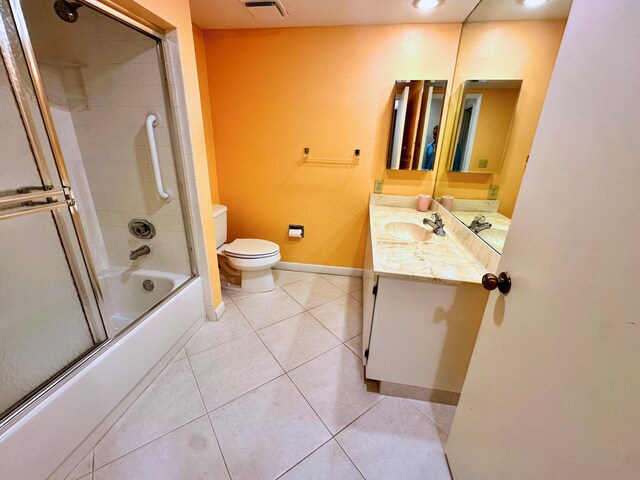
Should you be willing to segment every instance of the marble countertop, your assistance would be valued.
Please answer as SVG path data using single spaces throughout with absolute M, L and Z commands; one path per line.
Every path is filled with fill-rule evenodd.
M 488 271 L 455 237 L 447 228 L 445 219 L 445 230 L 448 236 L 442 237 L 433 234 L 430 226 L 423 226 L 422 220 L 426 217 L 431 218 L 432 212 L 419 212 L 414 208 L 369 204 L 370 228 L 372 246 L 373 270 L 377 275 L 409 279 L 439 281 L 443 282 L 480 284 L 482 276 Z M 398 224 L 390 225 L 397 222 L 408 223 L 424 229 L 424 236 L 420 242 L 411 238 L 423 232 L 415 227 Z

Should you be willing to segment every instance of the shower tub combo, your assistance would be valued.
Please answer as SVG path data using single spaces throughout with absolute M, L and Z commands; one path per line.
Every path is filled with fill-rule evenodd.
M 202 232 L 190 220 L 198 215 L 197 205 L 189 204 L 186 197 L 197 198 L 197 191 L 187 192 L 186 171 L 194 172 L 183 146 L 189 144 L 188 125 L 178 125 L 173 114 L 184 106 L 184 90 L 170 85 L 181 85 L 179 59 L 174 57 L 176 32 L 166 34 L 158 27 L 103 5 L 97 0 L 0 0 L 0 126 L 4 132 L 0 139 L 0 256 L 0 359 L 0 462 L 3 478 L 64 478 L 176 353 L 205 319 L 205 297 L 202 276 L 207 276 L 206 263 L 194 255 L 194 237 L 204 244 Z

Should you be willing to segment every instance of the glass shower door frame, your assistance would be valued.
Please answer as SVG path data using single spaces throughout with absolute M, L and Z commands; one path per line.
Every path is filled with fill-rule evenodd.
M 3 17 L 0 21 L 0 52 L 12 92 L 41 182 L 41 186 L 29 187 L 29 192 L 0 197 L 0 206 L 7 207 L 12 211 L 0 214 L 0 222 L 10 222 L 16 218 L 33 215 L 51 214 L 73 283 L 94 345 L 93 349 L 67 366 L 44 382 L 10 409 L 0 421 L 0 432 L 17 421 L 28 409 L 60 383 L 71 372 L 98 353 L 105 344 L 107 337 L 96 297 L 89 280 L 91 274 L 78 242 L 76 228 L 65 214 L 64 210 L 68 211 L 71 217 L 76 214 L 75 203 L 70 191 L 61 180 L 60 171 L 53 173 L 45 154 L 50 147 L 44 143 L 42 128 L 38 128 L 38 121 L 42 121 L 41 113 L 31 97 L 33 85 L 30 78 L 24 68 L 24 57 L 12 31 L 13 25 L 6 3 L 2 2 L 0 8 Z
M 71 216 L 89 275 L 92 289 L 103 317 L 106 317 L 108 310 L 99 282 L 97 273 L 79 211 L 75 206 L 70 179 L 56 131 L 43 81 L 31 42 L 20 0 L 0 0 L 0 2 L 6 1 L 10 6 L 23 52 L 40 109 L 40 114 L 43 119 L 53 154 L 63 186 L 65 186 L 74 204 L 71 208 Z M 115 20 L 152 38 L 158 42 L 156 49 L 160 68 L 163 80 L 162 85 L 167 114 L 167 121 L 173 149 L 174 164 L 179 185 L 179 195 L 182 207 L 182 214 L 189 253 L 189 261 L 192 273 L 192 279 L 198 276 L 197 264 L 193 248 L 194 244 L 192 218 L 187 210 L 188 200 L 185 187 L 187 183 L 182 154 L 179 147 L 178 126 L 173 110 L 174 108 L 168 88 L 168 79 L 165 55 L 163 49 L 166 41 L 163 29 L 107 0 L 75 0 Z M 118 335 L 121 335 L 156 308 L 157 305 L 147 311 Z M 107 328 L 107 334 L 111 339 L 112 336 Z
M 0 0 L 0 13 L 8 19 L 0 22 L 0 50 L 3 57 L 29 142 L 46 190 L 22 195 L 18 198 L 3 198 L 4 205 L 33 200 L 59 201 L 51 204 L 17 212 L 16 216 L 51 210 L 70 269 L 96 345 L 94 349 L 40 386 L 0 420 L 0 433 L 13 425 L 51 392 L 63 385 L 84 367 L 113 344 L 115 339 L 107 330 L 103 318 L 107 310 L 90 251 L 89 245 L 71 187 L 70 180 L 49 107 L 48 101 L 19 0 Z M 158 43 L 156 48 L 163 82 L 162 86 L 167 107 L 167 120 L 171 137 L 177 178 L 180 185 L 179 191 L 192 274 L 191 278 L 168 295 L 163 302 L 175 296 L 198 276 L 193 248 L 194 242 L 191 216 L 188 212 L 187 184 L 173 103 L 170 97 L 164 50 L 166 40 L 163 29 L 107 1 L 83 0 L 84 4 L 110 17 L 155 39 Z M 154 305 L 117 336 L 122 336 L 158 307 Z M 62 214 L 62 207 L 67 207 L 71 217 Z M 46 147 L 47 157 L 43 154 Z

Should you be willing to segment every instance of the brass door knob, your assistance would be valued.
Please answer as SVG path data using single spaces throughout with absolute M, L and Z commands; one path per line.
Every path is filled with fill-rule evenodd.
M 482 278 L 482 283 L 483 287 L 487 290 L 493 290 L 497 288 L 501 293 L 506 294 L 510 291 L 511 285 L 511 280 L 510 275 L 506 272 L 502 272 L 497 276 L 491 273 L 485 274 Z

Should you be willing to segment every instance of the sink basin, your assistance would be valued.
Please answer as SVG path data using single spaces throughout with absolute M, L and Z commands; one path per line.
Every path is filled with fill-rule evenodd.
M 426 241 L 430 239 L 433 233 L 432 229 L 423 227 L 414 223 L 406 222 L 390 222 L 385 227 L 386 232 L 395 238 L 399 240 L 417 242 Z
M 478 236 L 484 240 L 492 247 L 499 252 L 501 252 L 508 232 L 508 228 L 504 227 L 497 226 L 493 226 L 492 228 L 485 230 L 479 231 Z

